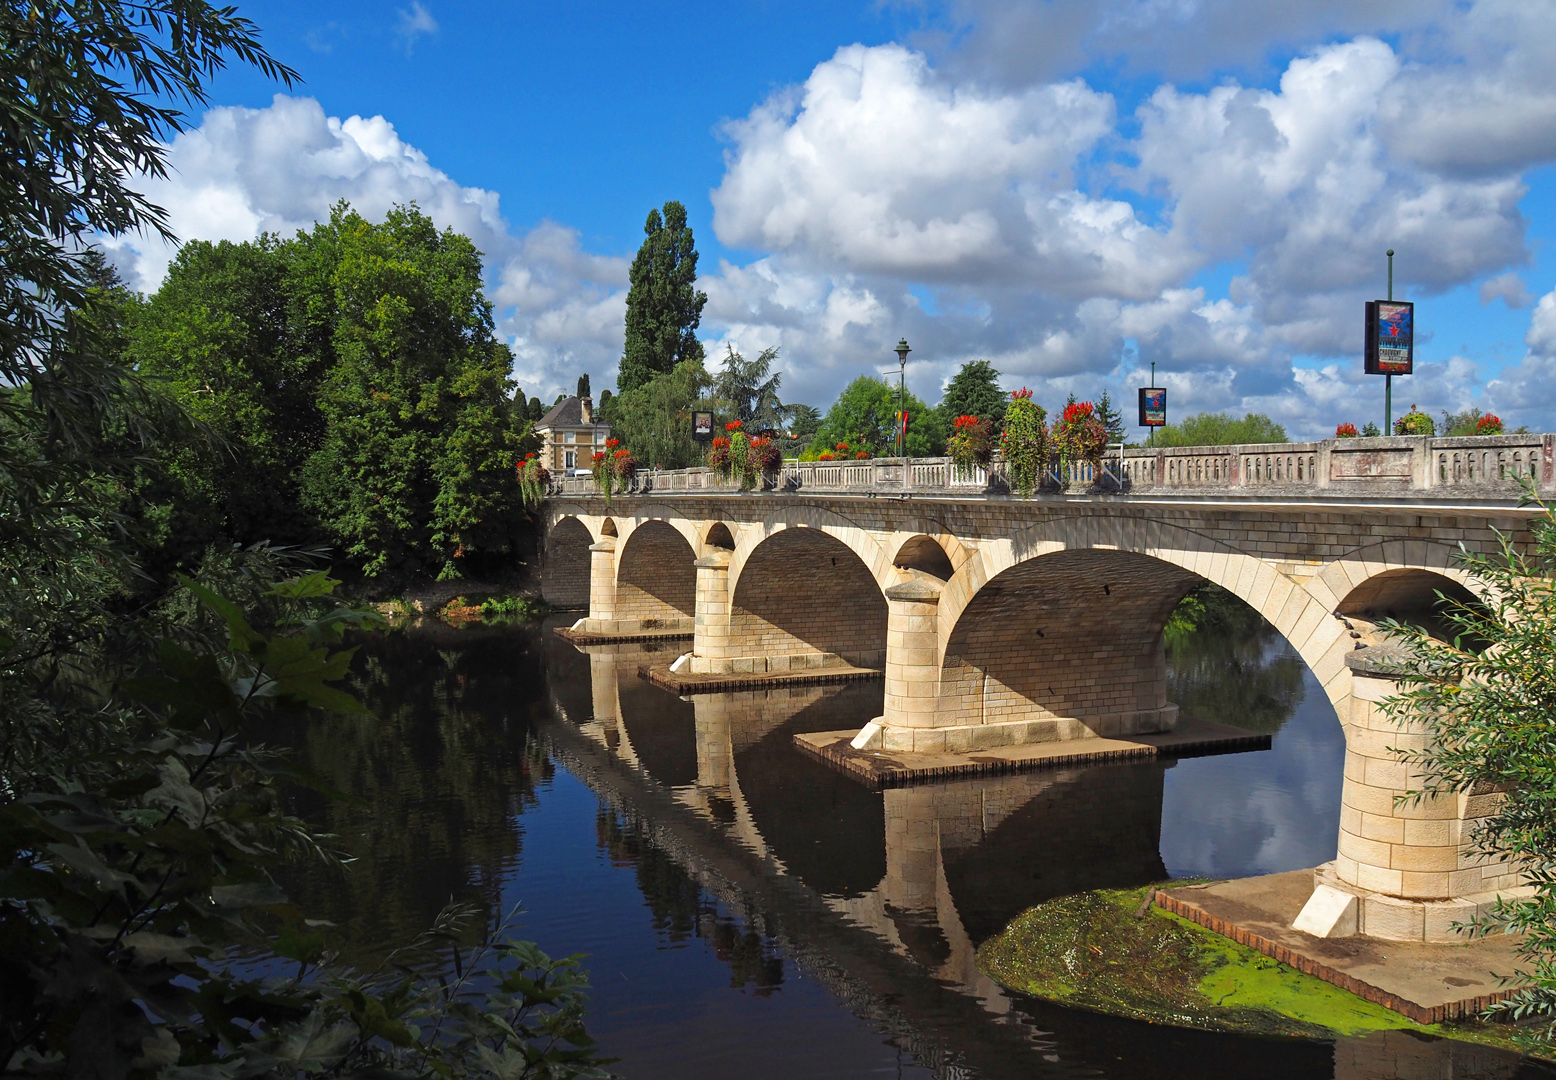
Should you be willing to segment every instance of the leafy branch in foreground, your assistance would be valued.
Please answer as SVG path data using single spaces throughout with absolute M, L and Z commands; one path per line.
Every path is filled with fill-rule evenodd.
M 257 630 L 237 605 L 196 581 L 181 582 L 226 629 L 227 649 L 204 649 L 165 639 L 154 664 L 107 695 L 97 710 L 112 717 L 85 753 L 40 755 L 27 767 L 7 768 L 0 814 L 0 1050 L 7 1075 L 139 1076 L 177 1070 L 177 1076 L 350 1075 L 561 1077 L 603 1075 L 583 1022 L 585 981 L 574 958 L 554 960 L 498 927 L 468 960 L 456 943 L 463 910 L 448 910 L 431 933 L 376 972 L 361 974 L 335 967 L 325 946 L 326 926 L 306 919 L 277 887 L 270 870 L 290 858 L 333 858 L 324 841 L 281 806 L 280 785 L 308 781 L 256 738 L 279 712 L 360 711 L 360 704 L 332 684 L 345 675 L 352 651 L 334 648 L 346 631 L 376 618 L 333 601 L 334 580 L 315 572 L 279 583 L 269 591 L 281 613 L 274 633 Z
M 1456 560 L 1477 584 L 1481 597 L 1475 604 L 1441 597 L 1439 609 L 1451 640 L 1441 640 L 1416 627 L 1389 620 L 1383 626 L 1403 644 L 1407 671 L 1399 680 L 1405 688 L 1382 706 L 1394 722 L 1424 729 L 1431 737 L 1426 749 L 1400 753 L 1423 774 L 1424 792 L 1500 793 L 1493 812 L 1476 823 L 1470 838 L 1477 853 L 1489 860 L 1507 859 L 1533 888 L 1531 896 L 1500 898 L 1489 912 L 1471 925 L 1472 932 L 1521 934 L 1518 949 L 1524 967 L 1504 979 L 1515 992 L 1491 1011 L 1519 1021 L 1538 1021 L 1537 1030 L 1546 1043 L 1556 1042 L 1556 581 L 1556 515 L 1529 495 L 1541 512 L 1531 520 L 1527 542 L 1500 533 L 1500 550 L 1489 554 L 1460 549 Z

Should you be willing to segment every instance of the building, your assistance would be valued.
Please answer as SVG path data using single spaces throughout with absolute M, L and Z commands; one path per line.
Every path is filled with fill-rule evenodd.
M 594 417 L 592 397 L 570 396 L 555 404 L 535 426 L 534 430 L 543 440 L 540 456 L 543 466 L 559 479 L 576 470 L 592 471 L 592 454 L 605 449 L 605 444 L 610 435 L 610 426 Z

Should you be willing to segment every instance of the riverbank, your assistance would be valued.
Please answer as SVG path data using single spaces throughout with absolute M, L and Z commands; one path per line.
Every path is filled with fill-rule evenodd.
M 1320 1039 L 1402 1030 L 1518 1050 L 1508 1026 L 1477 1021 L 1424 1025 L 1297 970 L 1180 917 L 1147 904 L 1148 889 L 1099 890 L 1058 898 L 1027 910 L 978 950 L 979 968 L 1006 988 L 1064 1005 L 1186 1028 Z

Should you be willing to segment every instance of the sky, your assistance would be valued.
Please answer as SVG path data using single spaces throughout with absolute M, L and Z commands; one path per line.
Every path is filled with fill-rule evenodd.
M 612 384 L 621 349 L 628 268 L 650 210 L 673 198 L 686 204 L 700 254 L 699 285 L 709 296 L 699 331 L 710 359 L 778 346 L 784 399 L 826 407 L 852 378 L 896 370 L 895 342 L 909 339 L 908 386 L 931 403 L 962 362 L 989 359 L 1007 389 L 1029 386 L 1051 408 L 1070 394 L 1130 399 L 1154 369 L 1175 417 L 1203 410 L 1269 413 L 1295 438 L 1332 436 L 1336 423 L 1382 422 L 1383 379 L 1362 374 L 1363 302 L 1386 295 L 1386 249 L 1396 250 L 1394 296 L 1417 302 L 1417 374 L 1394 380 L 1395 412 L 1481 409 L 1537 431 L 1556 430 L 1556 25 L 1556 0 L 869 0 L 643 5 L 272 0 L 239 5 L 272 53 L 304 78 L 288 89 L 238 69 L 217 76 L 205 110 L 169 145 L 170 178 L 146 183 L 182 239 L 239 240 L 306 227 L 342 198 L 373 218 L 406 201 L 473 239 L 485 254 L 488 288 L 523 391 L 548 401 L 587 371 L 595 391 Z M 104 241 L 134 286 L 154 291 L 174 251 L 160 241 L 132 235 Z

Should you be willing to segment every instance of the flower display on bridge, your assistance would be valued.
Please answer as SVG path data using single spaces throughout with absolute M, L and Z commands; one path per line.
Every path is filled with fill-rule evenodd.
M 1480 417 L 1476 425 L 1476 435 L 1484 436 L 1504 434 L 1504 425 L 1498 416 L 1489 413 Z
M 1034 401 L 1031 390 L 1024 388 L 1012 392 L 1012 401 L 1007 411 L 1000 444 L 1005 456 L 1010 483 L 1017 492 L 1027 497 L 1041 486 L 1050 453 L 1049 433 L 1046 424 L 1046 411 Z
M 1352 438 L 1356 438 L 1359 434 L 1358 430 L 1354 424 L 1348 422 L 1344 422 L 1337 425 L 1335 437 L 1341 439 Z
M 993 447 L 992 425 L 978 416 L 964 415 L 953 419 L 953 433 L 947 442 L 947 452 L 960 472 L 966 473 L 975 467 L 987 467 L 992 459 Z
M 540 505 L 549 489 L 551 477 L 548 470 L 543 467 L 536 453 L 532 451 L 516 467 L 522 502 L 528 508 L 536 508 Z
M 1435 434 L 1435 423 L 1428 414 L 1418 411 L 1417 406 L 1412 404 L 1410 411 L 1396 420 L 1394 424 L 1394 435 L 1430 436 Z
M 1067 463 L 1090 463 L 1094 469 L 1099 465 L 1107 444 L 1107 432 L 1091 402 L 1072 402 L 1066 406 L 1059 421 L 1052 428 L 1053 443 Z

